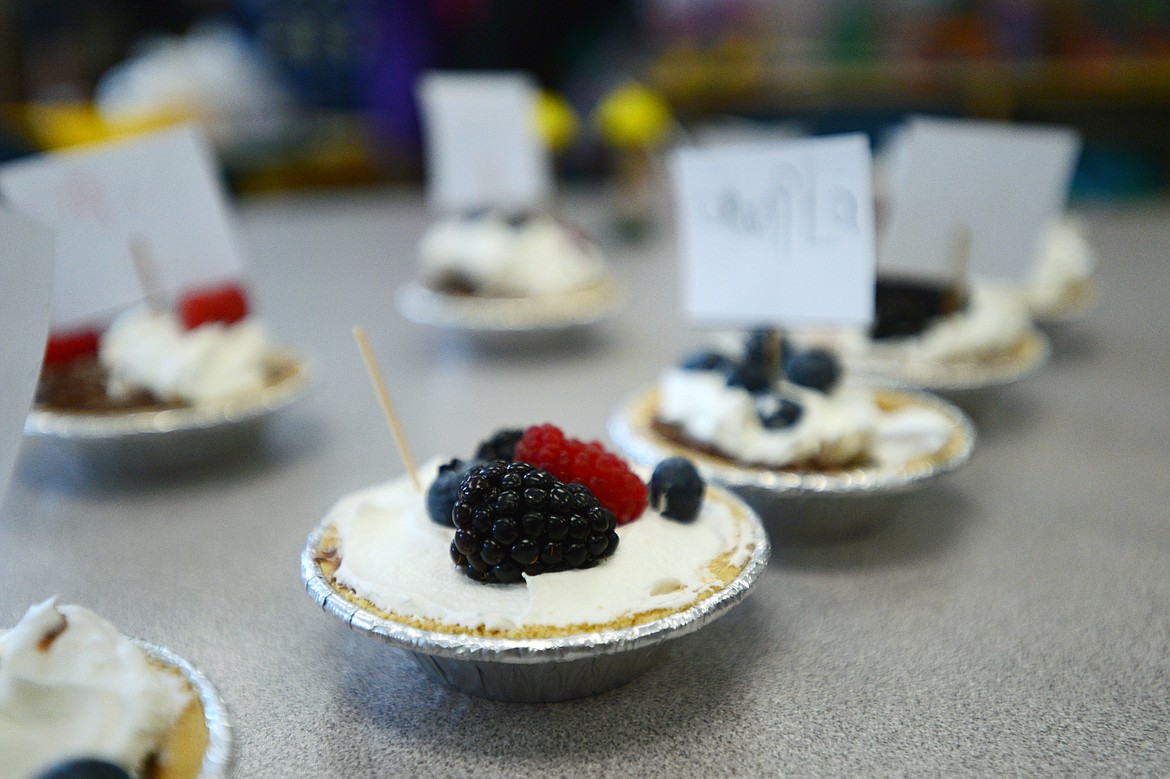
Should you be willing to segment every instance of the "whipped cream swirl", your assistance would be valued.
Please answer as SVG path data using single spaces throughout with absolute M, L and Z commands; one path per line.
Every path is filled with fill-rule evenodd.
M 99 358 L 108 373 L 107 392 L 113 397 L 121 397 L 137 389 L 146 389 L 162 400 L 180 400 L 192 404 L 220 400 L 240 393 L 257 392 L 265 386 L 267 379 L 266 357 L 270 350 L 268 336 L 262 324 L 251 316 L 235 324 L 207 323 L 187 332 L 172 313 L 139 307 L 128 310 L 118 317 L 102 337 Z
M 721 586 L 708 567 L 723 554 L 731 565 L 742 567 L 750 557 L 753 546 L 751 524 L 736 506 L 709 493 L 698 518 L 690 524 L 669 520 L 649 508 L 639 519 L 617 528 L 621 542 L 614 555 L 593 568 L 527 576 L 518 584 L 483 584 L 468 579 L 451 562 L 448 551 L 455 532 L 428 519 L 423 496 L 405 477 L 343 497 L 325 518 L 336 529 L 342 561 L 334 579 L 382 609 L 403 616 L 432 620 L 456 628 L 492 631 L 543 630 L 605 624 L 659 609 L 680 610 Z M 440 460 L 434 460 L 419 470 L 425 485 L 435 476 Z
M 860 459 L 880 465 L 898 466 L 941 450 L 953 432 L 953 423 L 935 409 L 913 406 L 886 412 L 877 404 L 872 388 L 844 384 L 825 394 L 785 382 L 778 384 L 777 392 L 802 406 L 800 417 L 790 427 L 767 428 L 760 419 L 760 398 L 741 387 L 729 386 L 722 372 L 670 369 L 659 379 L 657 419 L 679 427 L 688 437 L 747 464 L 781 467 L 815 462 L 822 467 L 851 463 Z
M 1051 226 L 1043 243 L 1029 284 L 1025 292 L 1028 304 L 1034 311 L 1045 311 L 1058 308 L 1073 287 L 1090 279 L 1094 271 L 1097 261 L 1095 249 L 1088 239 L 1083 226 L 1078 220 L 1066 218 L 1056 222 Z
M 118 764 L 131 773 L 138 772 L 193 697 L 182 678 L 150 663 L 145 653 L 109 623 L 82 607 L 68 605 L 58 606 L 54 598 L 32 607 L 13 630 L 0 634 L 0 754 L 4 776 L 31 777 L 64 760 L 82 757 L 103 759 Z
M 519 297 L 560 293 L 586 288 L 599 282 L 605 276 L 605 263 L 598 248 L 582 235 L 566 227 L 550 215 L 540 214 L 511 222 L 500 213 L 490 213 L 446 218 L 432 226 L 424 236 L 419 247 L 424 278 L 432 285 L 446 278 L 456 278 L 471 286 L 476 294 Z

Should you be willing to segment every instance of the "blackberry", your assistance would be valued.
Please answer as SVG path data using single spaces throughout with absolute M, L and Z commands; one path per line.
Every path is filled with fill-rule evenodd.
M 524 434 L 524 430 L 504 428 L 497 431 L 489 438 L 480 444 L 475 455 L 477 459 L 485 461 L 500 460 L 509 461 L 513 460 L 516 444 Z
M 800 418 L 803 412 L 802 406 L 791 399 L 774 394 L 768 394 L 757 399 L 756 406 L 757 415 L 764 428 L 772 430 L 785 428 L 794 425 Z
M 681 457 L 672 457 L 662 461 L 656 467 L 649 482 L 650 496 L 650 504 L 665 517 L 685 522 L 693 521 L 699 512 L 704 494 L 705 484 L 694 465 L 688 459 Z
M 714 371 L 729 375 L 736 366 L 736 362 L 724 355 L 711 351 L 701 351 L 688 356 L 681 364 L 681 369 L 695 371 Z
M 468 463 L 458 459 L 453 459 L 440 467 L 436 477 L 429 487 L 426 494 L 426 506 L 429 518 L 440 525 L 453 526 L 452 511 L 457 497 L 460 484 L 469 469 L 482 464 L 479 460 Z
M 523 576 L 592 566 L 613 554 L 618 544 L 615 518 L 584 485 L 562 483 L 551 474 L 524 462 L 494 462 L 473 467 L 461 482 L 453 513 L 456 532 L 450 550 L 453 561 L 469 577 L 478 581 L 506 583 L 519 582 Z
M 826 393 L 835 386 L 840 378 L 841 370 L 838 361 L 830 352 L 820 349 L 809 349 L 789 355 L 784 367 L 786 378 L 795 384 Z

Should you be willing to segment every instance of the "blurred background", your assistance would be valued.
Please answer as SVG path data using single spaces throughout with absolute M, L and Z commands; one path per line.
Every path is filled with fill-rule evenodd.
M 1155 0 L 278 0 L 0 0 L 0 161 L 194 118 L 209 127 L 232 186 L 238 193 L 421 180 L 420 138 L 412 85 L 419 72 L 433 68 L 524 70 L 571 110 L 556 143 L 559 169 L 565 178 L 588 180 L 607 176 L 617 156 L 606 152 L 608 139 L 592 118 L 614 89 L 638 81 L 667 104 L 684 138 L 713 134 L 867 131 L 876 143 L 907 114 L 920 113 L 1067 124 L 1081 131 L 1085 145 L 1072 190 L 1074 198 L 1125 198 L 1164 191 L 1170 162 L 1170 3 Z

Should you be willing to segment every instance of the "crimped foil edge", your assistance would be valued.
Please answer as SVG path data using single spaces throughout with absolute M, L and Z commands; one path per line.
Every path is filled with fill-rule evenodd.
M 430 289 L 417 282 L 410 282 L 397 289 L 395 301 L 400 313 L 414 323 L 446 329 L 484 333 L 513 333 L 551 331 L 591 325 L 604 320 L 624 302 L 626 295 L 625 286 L 612 275 L 608 275 L 596 284 L 588 288 L 530 298 L 467 298 L 445 295 Z
M 951 455 L 943 461 L 918 464 L 911 468 L 875 466 L 848 469 L 835 473 L 824 473 L 772 470 L 741 465 L 700 453 L 658 435 L 649 425 L 653 413 L 647 410 L 657 389 L 651 387 L 628 397 L 610 417 L 607 428 L 609 437 L 628 458 L 644 466 L 650 466 L 669 457 L 679 455 L 688 456 L 708 478 L 734 489 L 758 489 L 780 495 L 799 496 L 809 495 L 862 496 L 907 491 L 958 468 L 970 459 L 976 440 L 975 428 L 969 417 L 957 406 L 927 392 L 910 389 L 882 387 L 882 391 L 909 397 L 942 413 L 953 423 L 960 440 Z
M 1051 350 L 1049 339 L 1035 326 L 1030 325 L 1021 337 L 1021 347 L 1025 355 L 1020 359 L 1003 365 L 984 365 L 944 360 L 913 360 L 860 356 L 848 357 L 847 361 L 852 371 L 861 376 L 892 380 L 922 389 L 945 392 L 976 390 L 1013 384 L 1034 375 L 1048 362 Z
M 158 662 L 176 668 L 196 691 L 203 709 L 206 726 L 209 734 L 209 741 L 199 774 L 199 779 L 226 779 L 229 775 L 232 762 L 232 729 L 226 708 L 216 688 L 206 676 L 186 660 L 168 649 L 139 639 L 131 639 L 133 643 Z
M 616 654 L 646 647 L 691 633 L 716 619 L 743 599 L 766 567 L 771 549 L 763 524 L 754 510 L 733 494 L 723 491 L 720 498 L 725 498 L 747 517 L 752 529 L 753 550 L 745 566 L 728 585 L 688 608 L 651 622 L 626 628 L 539 639 L 511 639 L 471 636 L 428 631 L 382 618 L 352 603 L 337 591 L 315 562 L 321 539 L 329 524 L 325 520 L 309 535 L 301 557 L 301 573 L 308 593 L 324 610 L 346 623 L 349 627 L 403 649 L 432 656 L 470 661 L 521 664 L 542 664 Z

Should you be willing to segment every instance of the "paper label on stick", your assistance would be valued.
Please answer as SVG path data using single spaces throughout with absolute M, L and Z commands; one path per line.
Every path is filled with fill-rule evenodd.
M 550 156 L 538 133 L 535 116 L 537 93 L 534 83 L 524 75 L 507 73 L 428 73 L 419 80 L 417 91 L 424 126 L 428 199 L 433 207 L 446 210 L 463 210 L 486 206 L 522 209 L 536 207 L 549 198 L 553 190 Z
M 54 228 L 57 238 L 52 317 L 55 326 L 84 325 L 109 316 L 112 312 L 145 296 L 133 265 L 132 244 L 147 256 L 161 293 L 171 293 L 206 286 L 242 275 L 241 256 L 208 144 L 195 128 L 188 126 L 114 143 L 44 155 L 0 166 L 0 196 L 11 206 Z
M 854 134 L 783 142 L 682 149 L 675 153 L 672 164 L 683 260 L 683 300 L 685 313 L 698 324 L 752 325 L 766 322 L 786 326 L 868 325 L 873 318 L 875 263 L 870 150 L 865 135 Z
M 900 143 L 897 171 L 892 177 L 889 223 L 880 245 L 880 269 L 894 273 L 944 280 L 956 279 L 965 260 L 968 275 L 1019 283 L 1028 280 L 1049 227 L 1062 213 L 1079 147 L 1078 135 L 1066 128 L 1026 127 L 988 122 L 920 118 L 910 122 Z M 964 260 L 955 254 L 965 232 L 969 237 L 969 256 Z
M 4 366 L 0 373 L 0 503 L 6 492 L 21 441 L 24 422 L 33 400 L 47 339 L 53 270 L 54 240 L 50 230 L 25 217 L 0 207 L 0 290 L 4 290 L 4 303 L 0 308 L 0 366 Z

